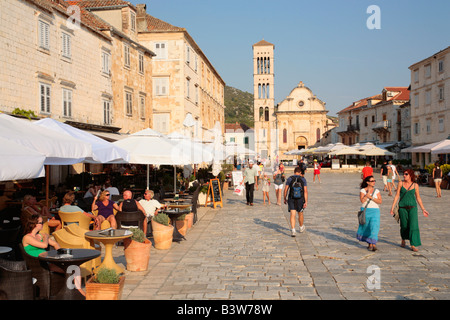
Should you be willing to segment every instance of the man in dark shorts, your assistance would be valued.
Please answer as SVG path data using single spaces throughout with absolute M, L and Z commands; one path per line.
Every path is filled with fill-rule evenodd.
M 287 179 L 286 184 L 284 191 L 284 203 L 288 205 L 288 210 L 290 213 L 291 237 L 295 237 L 296 233 L 295 226 L 295 221 L 296 215 L 298 212 L 299 230 L 301 233 L 306 229 L 303 223 L 304 219 L 303 215 L 303 211 L 307 206 L 308 195 L 307 190 L 307 184 L 306 180 L 303 176 L 305 172 L 299 167 L 295 167 L 294 174 Z

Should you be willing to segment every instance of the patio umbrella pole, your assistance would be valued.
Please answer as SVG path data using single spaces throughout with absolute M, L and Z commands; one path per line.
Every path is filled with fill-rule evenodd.
M 149 164 L 147 164 L 147 189 L 149 189 Z
M 46 203 L 47 209 L 49 206 L 49 202 L 48 204 L 49 200 L 49 165 L 45 165 L 46 184 Z
M 176 194 L 176 166 L 174 166 L 174 194 Z

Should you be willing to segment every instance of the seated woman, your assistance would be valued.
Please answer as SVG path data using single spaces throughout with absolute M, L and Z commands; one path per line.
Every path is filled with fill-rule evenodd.
M 26 223 L 24 229 L 24 236 L 22 242 L 25 252 L 34 257 L 38 257 L 41 253 L 45 252 L 48 246 L 52 246 L 56 250 L 60 248 L 59 244 L 55 241 L 50 238 L 49 239 L 49 235 L 39 232 L 42 230 L 43 220 L 42 216 L 38 214 L 34 214 L 29 217 Z
M 28 217 L 30 217 L 33 215 L 38 214 L 42 216 L 43 217 L 47 217 L 48 219 L 48 226 L 51 227 L 55 228 L 55 232 L 56 231 L 62 228 L 62 226 L 61 221 L 57 220 L 54 216 L 51 215 L 47 207 L 45 206 L 41 206 L 37 201 L 35 197 L 31 195 L 25 195 L 23 201 L 23 211 L 26 212 Z M 25 221 L 27 220 L 25 217 Z
M 56 250 L 60 249 L 59 244 L 51 238 L 46 233 L 39 233 L 42 229 L 43 222 L 43 218 L 38 214 L 33 214 L 28 220 L 25 225 L 24 232 L 24 236 L 22 239 L 22 244 L 26 253 L 33 257 L 37 257 L 44 252 L 46 252 L 47 247 L 52 246 Z M 75 280 L 76 286 L 81 294 L 85 296 L 85 292 L 81 288 L 81 277 L 76 275 Z M 50 270 L 56 272 L 64 274 L 64 271 L 59 267 L 51 263 L 48 264 Z
M 97 201 L 97 196 L 95 196 L 93 201 L 91 210 L 93 211 L 98 210 L 98 214 L 96 218 L 96 224 L 95 229 L 100 230 L 102 222 L 106 220 L 110 222 L 110 224 L 113 229 L 117 229 L 117 223 L 114 214 L 114 209 L 120 211 L 119 206 L 114 202 L 109 199 L 110 195 L 109 191 L 106 190 L 102 192 Z
M 63 205 L 61 206 L 59 210 L 65 213 L 81 212 L 85 215 L 94 219 L 96 218 L 93 214 L 85 212 L 84 211 L 84 210 L 77 206 L 73 205 L 73 204 L 75 200 L 75 196 L 74 192 L 70 191 L 71 192 L 66 193 L 64 197 L 63 198 Z

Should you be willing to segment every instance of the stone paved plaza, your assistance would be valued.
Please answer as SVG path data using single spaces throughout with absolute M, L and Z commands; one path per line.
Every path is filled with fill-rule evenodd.
M 305 174 L 308 184 L 309 204 L 305 214 L 306 231 L 293 238 L 290 234 L 287 205 L 277 206 L 273 186 L 271 186 L 271 205 L 263 205 L 261 189 L 255 192 L 256 199 L 254 207 L 246 206 L 244 197 L 235 196 L 231 190 L 225 190 L 223 209 L 200 208 L 198 222 L 186 233 L 187 240 L 173 244 L 170 250 L 158 250 L 152 247 L 149 268 L 144 272 L 126 272 L 126 282 L 122 299 L 133 300 L 175 300 L 180 299 L 199 300 L 293 300 L 368 300 L 372 299 L 389 300 L 439 300 L 450 299 L 450 253 L 449 249 L 450 231 L 449 190 L 443 190 L 443 198 L 436 198 L 434 188 L 421 186 L 420 190 L 425 208 L 431 213 L 426 219 L 419 208 L 419 220 L 422 243 L 418 253 L 410 251 L 408 241 L 406 248 L 400 248 L 399 226 L 388 212 L 394 198 L 382 191 L 381 221 L 377 252 L 368 252 L 366 244 L 356 240 L 357 221 L 356 213 L 360 205 L 359 196 L 360 173 L 337 173 L 323 170 L 321 176 L 322 184 L 312 182 L 312 169 Z M 122 246 L 114 248 L 115 262 L 126 265 Z M 376 187 L 383 190 L 382 180 L 376 172 Z M 367 282 L 368 278 L 379 278 L 379 286 Z

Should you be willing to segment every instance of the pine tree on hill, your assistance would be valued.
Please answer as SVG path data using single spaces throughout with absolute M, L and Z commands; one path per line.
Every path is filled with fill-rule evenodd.
M 225 123 L 242 123 L 252 128 L 254 127 L 254 118 L 253 107 L 254 103 L 253 94 L 246 92 L 240 90 L 232 87 L 226 86 L 224 92 L 225 116 Z

